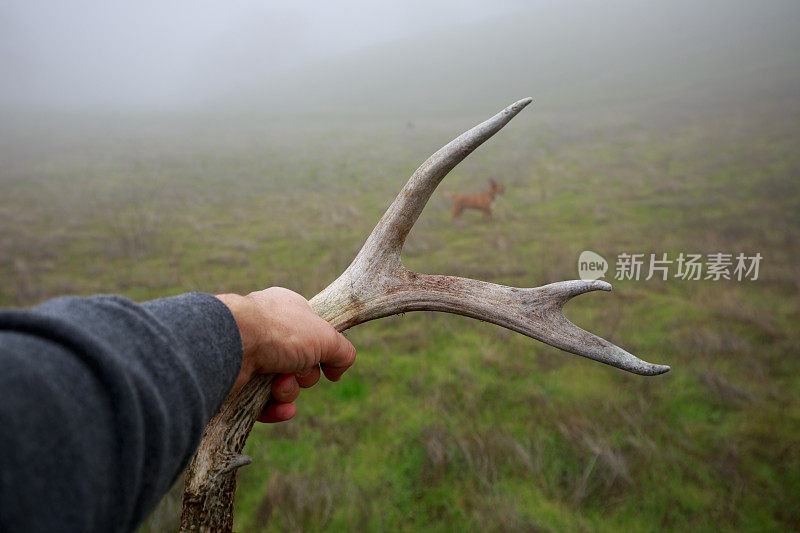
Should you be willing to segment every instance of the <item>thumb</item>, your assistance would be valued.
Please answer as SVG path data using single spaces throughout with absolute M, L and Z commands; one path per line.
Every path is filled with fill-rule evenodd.
M 322 370 L 328 380 L 337 382 L 348 368 L 353 365 L 356 355 L 356 348 L 343 335 L 330 326 L 331 334 L 324 340 L 320 361 Z

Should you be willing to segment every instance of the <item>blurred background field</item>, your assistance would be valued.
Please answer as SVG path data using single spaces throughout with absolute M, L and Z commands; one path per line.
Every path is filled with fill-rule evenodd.
M 340 384 L 324 383 L 302 394 L 295 421 L 255 428 L 244 451 L 255 460 L 238 475 L 236 529 L 242 531 L 434 531 L 501 530 L 515 531 L 798 530 L 800 482 L 800 297 L 800 95 L 796 8 L 785 2 L 758 8 L 711 2 L 701 16 L 686 5 L 657 12 L 668 20 L 695 22 L 656 36 L 648 49 L 646 28 L 605 44 L 606 57 L 628 57 L 591 69 L 575 60 L 592 40 L 542 65 L 550 77 L 501 79 L 514 65 L 484 57 L 455 64 L 464 92 L 434 82 L 448 71 L 423 51 L 447 49 L 442 36 L 404 41 L 325 63 L 344 75 L 317 80 L 315 105 L 304 105 L 314 68 L 299 69 L 276 85 L 274 108 L 256 106 L 254 84 L 231 100 L 242 105 L 172 110 L 21 107 L 5 109 L 0 127 L 0 306 L 28 306 L 61 294 L 119 293 L 140 301 L 190 291 L 243 293 L 278 284 L 312 297 L 345 269 L 382 213 L 417 166 L 444 143 L 518 98 L 534 95 L 534 104 L 448 176 L 412 231 L 402 258 L 411 270 L 467 276 L 515 286 L 533 286 L 577 277 L 577 256 L 590 249 L 611 260 L 621 253 L 744 253 L 764 256 L 757 281 L 613 281 L 614 292 L 582 295 L 565 308 L 569 319 L 649 361 L 672 365 L 671 373 L 651 378 L 635 376 L 565 353 L 498 327 L 451 315 L 415 312 L 358 326 L 346 334 L 359 349 L 358 362 Z M 449 202 L 440 192 L 478 192 L 490 177 L 506 185 L 489 222 L 473 211 L 451 222 Z M 436 89 L 421 97 L 390 75 L 370 89 L 360 82 L 392 59 L 406 71 L 419 64 L 423 85 Z M 180 482 L 142 530 L 173 531 L 180 513 Z M 492 48 L 499 53 L 545 38 L 526 34 L 525 16 L 491 26 L 509 34 Z M 495 85 L 468 85 L 482 64 Z M 525 72 L 537 73 L 536 55 L 526 54 Z M 471 42 L 462 28 L 449 34 L 456 43 Z M 296 101 L 279 90 L 302 85 Z M 703 44 L 680 36 L 712 35 Z M 372 94 L 375 99 L 359 106 L 358 94 Z

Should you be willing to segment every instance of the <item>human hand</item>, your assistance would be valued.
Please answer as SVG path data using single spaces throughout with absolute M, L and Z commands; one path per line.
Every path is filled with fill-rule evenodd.
M 294 401 L 298 396 L 301 388 L 311 387 L 318 382 L 321 370 L 330 381 L 338 381 L 342 375 L 354 362 L 356 351 L 352 344 L 329 324 L 315 313 L 305 298 L 290 290 L 278 287 L 274 287 L 243 296 L 232 294 L 216 295 L 228 307 L 234 316 L 241 333 L 244 355 L 241 370 L 233 387 L 232 392 L 244 385 L 257 373 L 278 374 L 272 384 L 270 401 L 257 419 L 263 422 L 278 422 L 291 419 L 296 413 Z

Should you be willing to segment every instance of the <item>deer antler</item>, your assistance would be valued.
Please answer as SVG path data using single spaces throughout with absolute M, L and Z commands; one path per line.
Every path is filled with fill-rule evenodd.
M 341 331 L 370 320 L 404 312 L 421 310 L 442 311 L 468 316 L 500 325 L 567 351 L 641 375 L 657 375 L 668 371 L 670 367 L 645 362 L 617 346 L 576 326 L 563 315 L 562 308 L 572 297 L 594 290 L 611 290 L 611 285 L 603 281 L 565 281 L 534 288 L 517 288 L 457 277 L 414 273 L 401 266 L 401 251 L 407 236 L 433 192 L 447 173 L 479 146 L 503 127 L 532 100 L 527 98 L 511 105 L 490 119 L 462 134 L 435 153 L 416 170 L 379 222 L 354 260 L 341 276 L 310 301 L 314 311 Z M 206 427 L 203 441 L 187 471 L 181 531 L 231 531 L 233 523 L 233 501 L 236 469 L 251 461 L 240 453 L 255 419 L 269 399 L 272 376 L 263 375 L 255 378 L 227 400 Z

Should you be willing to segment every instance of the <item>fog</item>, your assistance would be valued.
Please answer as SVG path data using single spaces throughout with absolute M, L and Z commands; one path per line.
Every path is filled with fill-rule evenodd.
M 578 105 L 622 98 L 643 99 L 696 90 L 743 88 L 793 93 L 797 89 L 800 7 L 796 2 L 632 2 L 419 1 L 259 2 L 255 0 L 140 2 L 14 0 L 0 3 L 0 107 L 7 109 L 130 110 L 260 109 L 278 111 L 302 110 L 441 109 L 496 106 L 530 93 L 543 105 Z

